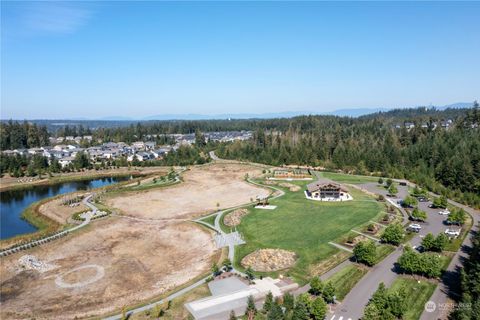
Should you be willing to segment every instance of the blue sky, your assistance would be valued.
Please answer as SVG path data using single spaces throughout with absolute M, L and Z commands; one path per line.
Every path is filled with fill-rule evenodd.
M 342 108 L 371 107 L 400 107 L 473 101 L 479 95 L 480 54 L 480 3 L 438 2 L 207 2 L 2 2 L 1 118 L 55 118 L 123 116 L 139 118 L 151 115 L 193 113 L 209 114 L 228 113 L 264 113 L 288 111 L 329 111 Z

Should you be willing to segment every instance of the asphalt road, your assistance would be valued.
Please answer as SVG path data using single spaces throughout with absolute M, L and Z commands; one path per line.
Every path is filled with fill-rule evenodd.
M 330 320 L 337 320 L 360 319 L 363 314 L 363 311 L 370 298 L 377 288 L 380 282 L 383 282 L 388 288 L 399 275 L 395 267 L 395 263 L 404 250 L 400 247 L 378 264 L 373 267 L 357 284 L 344 299 L 327 318 Z M 446 227 L 443 222 L 448 217 L 437 214 L 440 210 L 427 207 L 432 202 L 420 202 L 418 206 L 420 210 L 426 211 L 428 217 L 426 223 L 420 223 L 423 229 L 409 242 L 413 246 L 419 245 L 424 235 L 431 233 L 435 235 L 445 231 Z M 386 189 L 377 187 L 377 183 L 369 183 L 361 185 L 361 187 L 373 193 L 387 195 Z M 399 185 L 397 197 L 391 199 L 396 202 L 408 195 L 408 187 Z M 431 298 L 441 301 L 442 293 L 442 289 L 436 291 Z M 421 318 L 427 320 L 438 318 L 433 314 L 427 314 Z

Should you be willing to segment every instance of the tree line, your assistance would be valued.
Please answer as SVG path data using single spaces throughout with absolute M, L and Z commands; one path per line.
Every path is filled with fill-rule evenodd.
M 8 150 L 28 148 L 39 147 L 49 145 L 49 133 L 46 126 L 39 126 L 36 124 L 25 121 L 22 123 L 10 120 L 10 121 L 1 123 L 0 128 L 0 150 Z
M 279 166 L 284 165 L 305 165 L 334 170 L 340 169 L 348 173 L 381 175 L 396 178 L 405 178 L 424 186 L 430 190 L 478 207 L 480 206 L 480 130 L 473 124 L 480 124 L 480 116 L 477 107 L 468 111 L 456 119 L 454 127 L 448 130 L 430 127 L 424 128 L 417 126 L 409 131 L 405 128 L 396 129 L 391 125 L 396 119 L 385 120 L 385 115 L 357 119 L 309 116 L 290 119 L 290 124 L 287 130 L 266 130 L 259 127 L 255 132 L 251 141 L 239 141 L 228 144 L 223 144 L 218 148 L 217 155 L 224 158 L 250 161 Z

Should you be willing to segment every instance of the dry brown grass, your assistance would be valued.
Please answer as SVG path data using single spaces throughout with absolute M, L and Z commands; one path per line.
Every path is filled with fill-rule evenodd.
M 218 201 L 222 207 L 247 203 L 258 195 L 267 195 L 269 191 L 251 185 L 244 181 L 245 174 L 252 176 L 262 173 L 260 168 L 237 164 L 217 164 L 194 168 L 184 174 L 185 182 L 174 186 L 141 192 L 115 193 L 113 199 L 107 199 L 107 203 L 117 206 L 129 216 L 121 217 L 113 216 L 92 223 L 88 226 L 66 237 L 33 249 L 2 258 L 1 270 L 1 305 L 0 318 L 72 319 L 76 317 L 94 317 L 120 310 L 124 306 L 137 304 L 167 293 L 209 271 L 212 261 L 217 261 L 224 252 L 215 248 L 210 232 L 184 219 L 215 209 Z M 58 287 L 55 282 L 56 277 L 83 265 L 97 265 L 105 269 L 104 277 L 93 283 L 75 289 Z M 18 259 L 25 254 L 35 255 L 39 260 L 57 267 L 47 272 L 19 270 Z M 70 214 L 69 207 L 61 208 L 57 202 L 53 201 L 42 208 L 44 212 L 49 211 L 55 221 L 64 221 Z M 86 281 L 94 275 L 91 268 L 65 275 L 64 282 Z M 186 315 L 181 309 L 178 314 L 182 317 Z M 141 217 L 154 220 L 137 219 Z
M 149 223 L 118 217 L 112 217 L 98 222 L 79 233 L 25 252 L 2 258 L 1 273 L 1 318 L 57 318 L 68 319 L 98 315 L 120 309 L 122 306 L 136 303 L 166 292 L 206 272 L 210 267 L 216 250 L 209 233 L 190 223 L 167 222 Z M 57 287 L 55 283 L 55 277 L 80 266 L 90 264 L 102 266 L 106 275 L 98 281 L 80 288 L 68 289 Z M 55 269 L 44 273 L 18 270 L 18 258 L 25 254 L 33 254 L 46 263 L 56 265 Z M 64 278 L 68 282 L 83 281 L 91 276 L 87 269 L 83 272 L 76 272 Z
M 252 185 L 243 180 L 247 173 L 250 177 L 261 175 L 261 169 L 253 166 L 236 164 L 214 164 L 209 166 L 195 167 L 182 174 L 184 182 L 167 188 L 153 189 L 125 194 L 117 194 L 105 200 L 109 206 L 120 210 L 125 215 L 148 219 L 186 219 L 201 215 L 218 209 L 217 204 L 222 208 L 227 208 L 247 203 L 259 196 L 267 196 L 270 192 L 265 189 Z
M 227 214 L 224 219 L 224 224 L 231 227 L 239 225 L 241 222 L 242 217 L 248 214 L 248 210 L 243 208 L 241 209 L 237 209 Z
M 286 269 L 294 265 L 296 261 L 296 254 L 293 252 L 281 249 L 260 249 L 251 253 L 243 258 L 241 262 L 242 266 L 246 268 L 251 267 L 254 271 L 265 272 L 269 272 L 281 270 Z
M 61 196 L 53 199 L 41 205 L 38 210 L 40 213 L 61 224 L 66 224 L 71 216 L 75 213 L 89 209 L 81 201 L 78 206 L 72 207 L 68 205 L 63 205 L 62 203 L 65 197 Z M 77 192 L 67 195 L 70 197 L 74 197 L 78 195 L 82 195 L 86 192 Z

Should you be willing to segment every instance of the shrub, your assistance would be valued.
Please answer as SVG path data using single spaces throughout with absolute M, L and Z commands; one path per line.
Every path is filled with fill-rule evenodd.
M 396 224 L 392 224 L 388 226 L 380 237 L 383 242 L 389 243 L 395 245 L 397 245 L 403 240 L 404 234 L 403 226 L 397 223 Z
M 360 242 L 354 247 L 353 252 L 355 257 L 357 261 L 365 264 L 371 266 L 375 264 L 376 256 L 376 247 L 373 241 L 369 240 L 368 241 L 364 241 Z
M 411 217 L 416 220 L 421 221 L 425 221 L 427 219 L 427 215 L 425 211 L 422 211 L 417 208 L 413 208 L 415 209 L 411 212 Z
M 402 202 L 402 206 L 407 207 L 413 207 L 418 204 L 418 203 L 417 199 L 411 196 L 406 196 L 404 200 Z
M 412 249 L 410 247 L 406 247 L 403 254 L 398 260 L 399 265 L 405 272 L 409 273 L 422 275 L 433 278 L 435 277 L 439 277 L 441 273 L 442 262 L 438 254 L 424 253 L 420 253 L 416 252 Z

